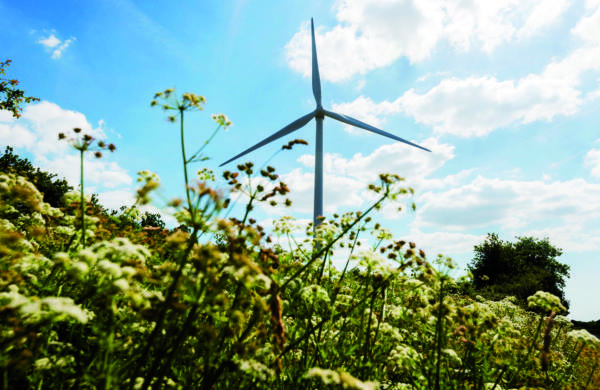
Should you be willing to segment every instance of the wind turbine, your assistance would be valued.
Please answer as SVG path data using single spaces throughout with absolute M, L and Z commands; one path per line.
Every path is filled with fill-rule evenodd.
M 367 124 L 351 117 L 326 110 L 322 107 L 321 98 L 321 87 L 317 57 L 315 40 L 313 19 L 311 17 L 312 57 L 312 87 L 317 109 L 299 118 L 253 146 L 238 154 L 220 165 L 220 167 L 243 156 L 263 146 L 287 135 L 303 127 L 315 117 L 316 123 L 315 160 L 314 191 L 314 206 L 313 219 L 315 228 L 320 224 L 319 216 L 323 216 L 323 121 L 325 116 L 339 121 L 407 144 L 429 152 L 432 152 L 428 149 Z

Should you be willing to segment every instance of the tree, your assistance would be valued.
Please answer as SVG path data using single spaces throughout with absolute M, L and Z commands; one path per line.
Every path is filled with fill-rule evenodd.
M 60 208 L 64 206 L 63 196 L 68 192 L 72 190 L 65 179 L 59 179 L 56 174 L 49 173 L 41 170 L 33 166 L 31 162 L 13 153 L 13 148 L 7 145 L 4 154 L 0 155 L 0 172 L 10 172 L 23 177 L 35 185 L 38 190 L 44 195 L 44 201 L 54 207 Z
M 510 295 L 514 296 L 524 304 L 527 298 L 540 290 L 551 293 L 559 297 L 565 307 L 569 307 L 564 291 L 566 280 L 569 276 L 570 267 L 555 260 L 562 254 L 562 250 L 551 245 L 547 238 L 541 240 L 531 237 L 518 237 L 515 243 L 500 240 L 497 234 L 488 234 L 486 240 L 474 248 L 475 254 L 468 267 L 469 271 L 473 274 L 473 282 L 475 290 L 494 299 Z
M 21 104 L 35 101 L 39 101 L 39 99 L 34 97 L 26 96 L 24 91 L 17 88 L 19 81 L 15 79 L 7 79 L 0 76 L 0 110 L 7 110 L 12 112 L 13 117 L 20 118 L 22 110 Z M 0 63 L 0 75 L 6 75 L 5 71 L 8 66 L 10 66 L 11 60 L 9 59 Z
M 164 229 L 166 225 L 164 221 L 162 219 L 159 213 L 151 213 L 147 211 L 142 216 L 140 224 L 141 224 L 141 227 L 154 227 L 162 229 Z

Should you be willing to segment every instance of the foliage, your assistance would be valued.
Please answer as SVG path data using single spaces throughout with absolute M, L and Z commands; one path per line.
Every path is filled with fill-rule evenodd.
M 21 105 L 24 103 L 28 103 L 40 100 L 38 98 L 25 96 L 25 91 L 21 90 L 17 88 L 19 81 L 15 79 L 7 79 L 0 76 L 0 110 L 7 110 L 12 112 L 13 117 L 18 118 L 21 116 L 22 109 Z M 0 75 L 6 75 L 6 69 L 12 61 L 8 58 L 5 62 L 0 62 Z
M 0 157 L 0 172 L 11 173 L 24 177 L 29 181 L 34 184 L 39 191 L 43 194 L 43 201 L 57 208 L 65 206 L 63 199 L 64 195 L 73 189 L 68 184 L 66 180 L 57 178 L 57 174 L 52 174 L 33 167 L 32 163 L 25 158 L 22 158 L 13 153 L 13 147 L 7 146 L 4 152 Z
M 559 297 L 564 306 L 569 307 L 564 291 L 565 281 L 569 276 L 569 266 L 561 263 L 556 259 L 562 254 L 561 250 L 550 244 L 547 238 L 542 240 L 531 237 L 519 237 L 516 243 L 500 240 L 497 234 L 489 234 L 484 242 L 474 247 L 475 255 L 468 267 L 473 276 L 473 284 L 478 293 L 497 299 L 507 296 L 515 296 L 524 305 L 527 298 L 539 290 L 543 290 Z
M 558 297 L 538 291 L 529 301 L 532 311 L 516 305 L 513 298 L 494 301 L 454 293 L 468 280 L 451 278 L 452 261 L 441 256 L 430 261 L 416 244 L 399 240 L 370 218 L 386 202 L 400 202 L 412 193 L 397 175 L 380 175 L 379 182 L 368 187 L 377 198 L 368 210 L 337 215 L 323 221 L 314 232 L 311 224 L 304 226 L 288 216 L 281 218 L 270 235 L 252 217 L 256 205 L 283 204 L 288 189 L 271 166 L 255 175 L 252 163 L 244 163 L 225 175 L 230 191 L 216 191 L 207 184 L 204 170 L 195 182 L 185 174 L 186 201 L 171 200 L 177 220 L 189 230 L 145 230 L 135 224 L 116 225 L 124 215 L 139 221 L 135 208 L 123 209 L 118 218 L 88 207 L 86 227 L 76 226 L 80 193 L 67 194 L 64 211 L 49 206 L 31 183 L 13 174 L 0 174 L 0 372 L 3 388 L 239 389 L 442 389 L 593 388 L 597 385 L 600 341 L 583 330 L 573 330 L 570 321 L 559 315 L 562 308 Z M 247 200 L 240 217 L 220 217 L 233 191 Z M 149 200 L 159 181 L 155 175 L 144 173 L 137 199 Z M 183 146 L 183 110 L 173 103 L 179 114 L 184 170 L 192 163 Z M 341 271 L 331 263 L 342 254 L 347 263 Z M 72 245 L 82 231 L 89 238 L 84 245 Z M 374 242 L 365 246 L 363 238 L 372 233 Z M 17 201 L 27 207 L 14 210 Z

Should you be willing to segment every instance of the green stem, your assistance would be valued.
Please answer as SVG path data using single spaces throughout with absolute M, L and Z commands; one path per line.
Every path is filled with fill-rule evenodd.
M 444 289 L 444 279 L 440 279 L 440 292 L 438 306 L 438 314 L 436 330 L 436 339 L 437 349 L 436 353 L 437 357 L 436 367 L 435 388 L 436 390 L 440 390 L 440 384 L 441 354 L 443 338 L 443 311 Z
M 85 247 L 85 236 L 86 232 L 85 223 L 85 210 L 84 187 L 84 153 L 83 149 L 80 149 L 80 186 L 81 192 L 80 197 L 81 219 L 82 233 L 81 242 L 83 247 Z
M 594 365 L 586 382 L 586 388 L 588 388 L 591 381 L 593 377 L 593 375 L 598 366 L 598 362 L 596 361 L 595 365 Z
M 197 152 L 192 155 L 189 160 L 186 161 L 189 163 L 194 162 L 194 161 L 212 140 L 214 138 L 221 127 L 220 124 L 213 132 L 209 138 L 204 142 L 203 146 L 201 146 Z
M 193 211 L 193 206 L 191 200 L 190 194 L 188 173 L 187 166 L 187 160 L 185 148 L 184 129 L 184 109 L 180 107 L 180 128 L 181 148 L 183 165 L 185 186 L 186 196 L 188 204 L 188 209 L 190 213 L 191 220 L 194 225 L 195 222 L 195 214 Z

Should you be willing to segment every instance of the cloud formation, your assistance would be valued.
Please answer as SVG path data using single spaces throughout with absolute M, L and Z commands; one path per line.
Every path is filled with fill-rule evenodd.
M 446 42 L 456 50 L 465 51 L 476 49 L 489 53 L 502 44 L 532 36 L 558 21 L 571 3 L 567 0 L 533 0 L 525 1 L 507 0 L 485 1 L 437 0 L 428 1 L 408 0 L 339 0 L 334 6 L 338 23 L 331 29 L 317 28 L 316 34 L 321 75 L 325 80 L 336 82 L 347 80 L 357 74 L 365 74 L 375 69 L 389 65 L 401 57 L 407 57 L 411 63 L 422 61 L 430 57 L 439 43 Z M 285 50 L 287 61 L 291 68 L 309 78 L 311 70 L 309 24 L 305 23 L 286 45 Z
M 47 50 L 51 52 L 51 59 L 57 59 L 61 58 L 63 53 L 76 39 L 75 37 L 72 37 L 63 41 L 56 37 L 54 34 L 51 34 L 45 38 L 39 39 L 36 43 L 43 45 Z
M 24 110 L 21 118 L 17 120 L 4 112 L 0 111 L 0 144 L 12 146 L 20 152 L 25 151 L 33 155 L 33 164 L 65 178 L 72 187 L 77 188 L 79 183 L 79 156 L 67 142 L 58 140 L 58 132 L 70 133 L 74 127 L 81 128 L 83 132 L 99 139 L 106 139 L 106 135 L 101 125 L 93 127 L 82 113 L 62 108 L 56 104 L 46 101 L 40 103 L 27 105 Z M 85 179 L 87 184 L 98 187 L 102 190 L 129 187 L 133 181 L 127 171 L 116 162 L 111 160 L 111 156 L 106 154 L 103 158 L 97 159 L 89 154 L 85 159 Z

